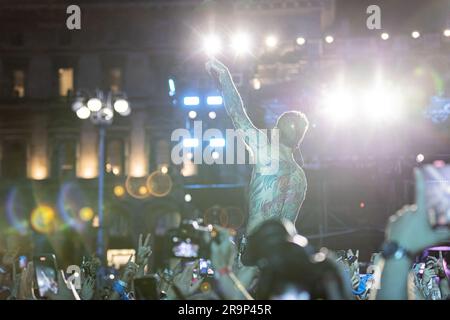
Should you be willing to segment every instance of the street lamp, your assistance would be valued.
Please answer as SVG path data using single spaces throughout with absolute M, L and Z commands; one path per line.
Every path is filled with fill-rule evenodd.
M 112 124 L 114 116 L 114 111 L 118 113 L 122 116 L 128 116 L 131 111 L 129 103 L 125 94 L 109 92 L 105 94 L 97 89 L 93 95 L 83 91 L 78 92 L 75 99 L 72 104 L 72 109 L 80 119 L 90 119 L 92 123 L 99 128 L 99 150 L 98 148 L 99 164 L 98 191 L 98 224 L 97 247 L 97 254 L 102 260 L 104 257 L 104 214 L 103 210 L 104 196 L 104 177 L 105 155 L 105 139 L 106 127 Z

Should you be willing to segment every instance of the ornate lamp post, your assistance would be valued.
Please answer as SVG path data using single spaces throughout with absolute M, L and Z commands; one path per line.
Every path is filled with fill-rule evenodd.
M 115 112 L 123 116 L 127 116 L 132 112 L 125 93 L 117 93 L 109 92 L 105 93 L 97 89 L 93 95 L 83 91 L 78 91 L 76 97 L 72 104 L 72 109 L 80 119 L 90 119 L 92 123 L 99 128 L 99 144 L 98 155 L 99 159 L 98 166 L 99 173 L 98 180 L 98 223 L 99 221 L 97 240 L 97 248 L 96 253 L 100 259 L 104 259 L 104 183 L 105 151 L 105 141 L 106 127 L 112 124 Z

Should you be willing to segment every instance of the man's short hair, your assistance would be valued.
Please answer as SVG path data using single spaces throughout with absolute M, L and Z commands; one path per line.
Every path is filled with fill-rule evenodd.
M 309 122 L 305 114 L 297 111 L 288 111 L 290 112 L 285 112 L 278 118 L 276 126 L 279 130 L 280 138 L 280 142 L 285 145 L 291 148 L 296 148 L 302 141 L 307 130 L 309 126 Z

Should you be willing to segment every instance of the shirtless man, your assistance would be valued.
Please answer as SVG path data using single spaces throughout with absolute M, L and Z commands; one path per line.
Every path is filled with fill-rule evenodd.
M 304 114 L 294 111 L 284 113 L 279 117 L 275 128 L 279 130 L 279 151 L 269 155 L 269 159 L 256 159 L 250 183 L 249 210 L 249 216 L 246 233 L 248 237 L 262 222 L 270 219 L 287 219 L 295 224 L 299 211 L 304 200 L 307 187 L 307 181 L 304 172 L 294 159 L 293 153 L 299 146 L 308 128 L 308 121 Z M 253 130 L 260 132 L 253 124 L 247 114 L 240 96 L 233 82 L 232 77 L 226 66 L 213 57 L 206 65 L 207 71 L 216 81 L 222 92 L 226 110 L 236 129 L 244 131 Z M 246 135 L 245 143 L 251 154 L 255 154 L 263 146 L 267 146 L 269 142 L 266 135 L 262 135 L 265 139 L 253 139 Z M 266 167 L 276 160 L 278 164 L 278 170 L 272 171 L 269 175 Z

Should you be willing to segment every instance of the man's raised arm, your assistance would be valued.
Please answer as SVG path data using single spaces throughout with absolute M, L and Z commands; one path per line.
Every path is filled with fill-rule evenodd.
M 228 68 L 216 59 L 213 59 L 206 63 L 206 68 L 209 74 L 217 81 L 223 96 L 225 108 L 233 123 L 236 129 L 244 131 L 246 144 L 253 148 L 256 147 L 256 141 L 249 141 L 254 140 L 248 137 L 254 135 L 247 134 L 249 129 L 255 130 L 254 134 L 259 131 L 252 123 L 245 110 L 242 99 L 238 92 Z

